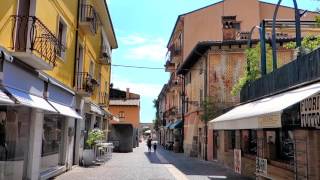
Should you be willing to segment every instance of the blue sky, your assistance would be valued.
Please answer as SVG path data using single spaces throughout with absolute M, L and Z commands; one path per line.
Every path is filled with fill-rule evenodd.
M 113 51 L 113 64 L 119 64 L 137 66 L 162 67 L 165 62 L 166 46 L 178 15 L 197 9 L 216 2 L 218 0 L 107 0 L 118 42 L 119 48 Z M 162 87 L 168 81 L 169 74 L 161 70 L 134 69 L 119 67 L 112 67 L 112 82 L 115 88 L 124 90 L 129 87 L 132 92 L 141 94 L 141 122 L 152 122 L 155 116 L 155 111 L 152 100 L 156 99 Z M 320 7 L 320 3 L 315 0 L 298 0 L 298 4 L 301 9 L 305 9 L 314 10 L 318 7 Z M 293 6 L 292 0 L 283 0 L 283 5 Z M 265 0 L 265 2 L 270 2 L 275 3 L 279 0 Z

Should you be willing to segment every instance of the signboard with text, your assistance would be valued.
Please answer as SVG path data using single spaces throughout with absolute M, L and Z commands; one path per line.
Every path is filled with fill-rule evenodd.
M 301 127 L 306 128 L 316 128 L 320 129 L 320 94 L 318 94 L 304 100 L 300 102 L 300 111 Z
M 265 159 L 257 157 L 256 160 L 256 173 L 264 175 L 267 175 L 267 159 Z
M 241 150 L 239 149 L 234 149 L 234 171 L 237 173 L 241 174 Z

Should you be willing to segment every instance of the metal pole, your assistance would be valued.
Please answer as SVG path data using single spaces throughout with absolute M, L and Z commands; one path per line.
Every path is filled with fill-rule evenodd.
M 207 83 L 208 79 L 207 80 L 208 72 L 208 54 L 206 54 L 205 57 L 205 67 L 204 84 L 204 94 L 205 102 L 208 102 L 208 81 Z M 205 154 L 204 159 L 207 160 L 208 160 L 207 154 L 208 150 L 207 151 L 208 145 L 208 119 L 207 115 L 204 117 L 206 117 L 205 122 Z M 205 113 L 206 115 L 207 113 L 207 107 L 205 107 Z
M 263 20 L 260 25 L 261 28 L 259 32 L 260 32 L 260 45 L 261 53 L 260 51 L 261 55 L 261 76 L 267 75 L 265 74 L 267 73 L 266 66 L 266 46 L 265 29 L 265 21 Z
M 272 31 L 272 48 L 273 66 L 273 70 L 276 70 L 277 68 L 277 59 L 276 34 L 275 25 L 276 27 L 276 20 L 279 8 L 282 1 L 283 0 L 279 0 L 277 5 L 273 16 Z M 296 37 L 296 43 L 297 47 L 301 47 L 301 29 L 300 14 L 296 0 L 293 0 L 295 11 L 295 19 Z
M 249 38 L 247 44 L 247 48 L 250 48 L 251 50 L 252 46 L 252 38 L 253 30 L 254 32 L 255 28 L 258 28 L 259 31 L 260 41 L 262 37 L 261 28 L 261 24 L 259 28 L 259 26 L 256 26 L 252 27 L 252 28 L 249 34 Z M 247 72 L 248 74 L 246 75 L 250 75 L 250 69 L 251 71 L 250 67 L 250 63 L 247 58 Z
M 181 93 L 182 101 L 182 113 L 181 111 L 182 117 L 181 116 L 182 121 L 182 125 L 183 123 L 181 131 L 182 136 L 181 151 L 184 152 L 184 126 L 185 120 L 184 116 L 185 108 L 185 78 L 183 74 L 180 78 L 183 80 L 182 83 L 182 95 Z

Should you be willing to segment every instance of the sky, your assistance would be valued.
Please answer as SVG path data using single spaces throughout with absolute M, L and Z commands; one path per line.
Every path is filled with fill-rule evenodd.
M 167 51 L 166 46 L 178 16 L 187 12 L 218 2 L 218 0 L 107 0 L 108 5 L 112 20 L 119 48 L 113 51 L 112 58 L 112 64 L 128 65 L 131 66 L 164 67 L 166 61 L 165 56 Z M 169 80 L 169 74 L 162 70 L 137 69 L 112 66 L 111 82 L 114 86 L 112 87 L 124 90 L 129 87 L 131 92 L 140 94 L 141 100 L 140 122 L 151 122 L 155 117 L 155 109 L 153 106 L 153 100 L 157 99 L 162 87 Z M 297 0 L 300 9 L 314 10 L 318 7 L 320 7 L 320 3 L 315 0 Z M 283 0 L 282 5 L 293 6 L 292 0 Z M 263 0 L 266 2 L 277 3 L 278 0 Z

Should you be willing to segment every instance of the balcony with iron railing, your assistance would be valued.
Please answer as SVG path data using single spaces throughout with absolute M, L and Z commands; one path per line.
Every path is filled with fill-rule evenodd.
M 92 35 L 97 33 L 97 31 L 99 23 L 99 17 L 96 11 L 92 5 L 86 4 L 81 4 L 80 15 L 80 23 L 79 21 L 80 28 L 81 28 L 87 33 L 92 34 Z
M 97 81 L 87 72 L 77 72 L 75 78 L 75 90 L 77 93 L 78 94 L 84 96 L 91 96 L 97 86 L 99 85 Z
M 101 48 L 100 58 L 100 62 L 103 64 L 111 64 L 111 55 L 110 48 L 106 45 L 102 45 Z
M 109 98 L 109 94 L 106 92 L 100 92 L 99 95 L 99 105 L 103 107 L 106 107 L 108 103 Z
M 61 52 L 65 51 L 65 47 L 53 33 L 48 29 L 44 23 L 40 21 L 37 17 L 33 16 L 24 16 L 12 15 L 13 27 L 11 32 L 13 56 L 18 58 L 25 63 L 37 69 L 42 70 L 51 70 L 55 67 L 56 63 L 56 58 Z

